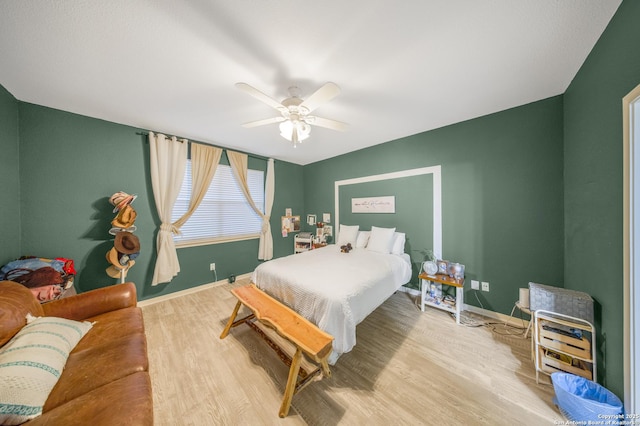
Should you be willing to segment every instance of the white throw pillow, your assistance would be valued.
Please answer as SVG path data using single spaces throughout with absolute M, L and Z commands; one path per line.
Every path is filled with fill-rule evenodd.
M 406 237 L 405 233 L 403 233 L 395 232 L 393 238 L 391 253 L 397 255 L 402 255 L 404 252 L 405 243 Z
M 337 245 L 340 246 L 345 245 L 351 243 L 352 247 L 356 247 L 356 241 L 359 228 L 358 224 L 354 226 L 341 225 L 340 226 Z
M 43 407 L 51 391 L 60 377 L 71 351 L 92 326 L 90 322 L 80 322 L 54 317 L 34 317 L 27 315 L 28 323 L 8 342 L 0 350 L 0 383 L 4 383 L 0 388 L 0 425 L 18 425 L 41 415 Z
M 372 226 L 371 230 L 371 234 L 367 246 L 367 250 L 377 252 L 383 253 L 387 254 L 391 252 L 392 245 L 395 228 L 380 228 Z
M 367 245 L 368 241 L 370 237 L 370 231 L 359 231 L 357 235 L 356 243 L 355 248 L 365 248 Z

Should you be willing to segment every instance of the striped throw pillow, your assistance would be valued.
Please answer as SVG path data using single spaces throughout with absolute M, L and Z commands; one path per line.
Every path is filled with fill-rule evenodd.
M 53 317 L 34 317 L 27 314 L 27 324 L 8 342 L 0 350 L 0 425 L 17 425 L 42 414 L 42 409 L 50 392 L 58 381 L 70 353 L 80 340 L 93 325 L 88 322 L 81 322 Z

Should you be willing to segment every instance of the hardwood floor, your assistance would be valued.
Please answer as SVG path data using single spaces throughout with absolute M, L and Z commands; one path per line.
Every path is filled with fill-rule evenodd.
M 546 425 L 559 424 L 563 419 L 552 402 L 553 390 L 546 377 L 536 384 L 533 363 L 530 359 L 530 339 L 499 334 L 508 329 L 498 326 L 495 333 L 486 327 L 457 326 L 448 313 L 433 309 L 421 313 L 411 295 L 397 292 L 357 327 L 357 345 L 350 353 L 344 354 L 332 368 L 333 377 L 311 384 L 294 397 L 289 415 L 283 420 L 277 416 L 286 382 L 288 369 L 258 335 L 244 325 L 234 328 L 226 339 L 219 340 L 220 334 L 237 300 L 229 292 L 231 285 L 226 284 L 143 307 L 148 344 L 150 370 L 154 394 L 155 425 L 420 425 Z M 240 280 L 234 286 L 246 284 L 247 280 Z

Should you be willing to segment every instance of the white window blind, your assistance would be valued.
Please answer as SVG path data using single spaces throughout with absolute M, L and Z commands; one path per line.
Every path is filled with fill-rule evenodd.
M 251 207 L 235 179 L 230 166 L 219 164 L 214 177 L 204 198 L 197 209 L 180 230 L 181 234 L 173 236 L 176 246 L 180 247 L 209 244 L 219 242 L 252 238 L 258 238 L 261 228 L 261 218 Z M 188 209 L 191 187 L 191 161 L 188 160 L 185 172 L 185 177 L 179 194 L 173 209 L 172 222 L 177 221 Z M 250 192 L 257 207 L 264 213 L 264 171 L 249 169 L 247 178 Z

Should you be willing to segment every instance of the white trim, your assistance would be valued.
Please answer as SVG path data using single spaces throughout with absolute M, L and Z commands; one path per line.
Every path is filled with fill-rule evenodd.
M 488 310 L 471 305 L 463 304 L 463 311 L 467 311 L 471 312 L 490 318 L 495 319 L 501 322 L 506 323 L 513 326 L 526 328 L 530 321 L 516 317 Z
M 409 295 L 421 297 L 421 293 L 420 290 L 412 288 L 407 287 L 403 285 L 397 291 L 408 293 Z
M 433 195 L 433 249 L 434 255 L 438 258 L 442 258 L 442 208 L 441 185 L 441 165 L 421 168 L 368 176 L 337 181 L 335 181 L 334 186 L 335 228 L 336 242 L 338 238 L 340 220 L 339 217 L 339 190 L 341 186 L 348 185 L 407 177 L 429 174 L 433 174 L 433 187 L 432 191 Z
M 635 188 L 634 183 L 640 170 L 636 170 L 634 158 L 639 154 L 637 145 L 640 135 L 636 134 L 634 115 L 638 113 L 636 105 L 640 97 L 640 84 L 623 98 L 623 227 L 623 276 L 624 282 L 623 303 L 624 307 L 623 314 L 624 396 L 625 412 L 634 413 L 640 410 L 640 396 L 638 390 L 640 383 L 640 365 L 638 365 L 639 354 L 640 330 L 636 326 L 640 312 L 640 294 L 635 291 L 640 283 L 640 270 L 636 270 L 634 259 L 639 254 L 635 250 L 635 246 L 640 245 L 635 236 L 640 230 L 636 229 L 635 218 L 640 215 L 640 206 L 636 207 L 640 202 L 634 195 L 640 188 Z
M 224 284 L 228 284 L 228 280 L 225 279 L 214 282 L 205 284 L 179 291 L 168 294 L 155 297 L 150 299 L 146 299 L 138 302 L 137 305 L 139 307 L 144 307 L 148 306 L 165 301 L 192 294 L 205 290 L 217 287 Z M 236 281 L 247 278 L 251 278 L 251 273 L 247 273 L 242 275 L 236 276 Z

